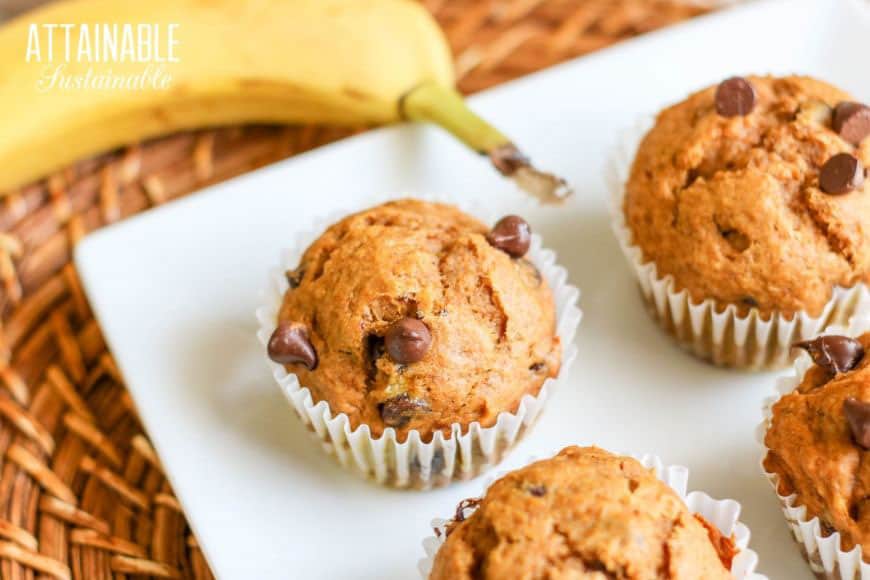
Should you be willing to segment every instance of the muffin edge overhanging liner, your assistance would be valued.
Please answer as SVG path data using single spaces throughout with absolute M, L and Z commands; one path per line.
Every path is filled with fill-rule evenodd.
M 637 147 L 656 121 L 653 117 L 645 116 L 621 134 L 608 159 L 605 175 L 606 184 L 609 191 L 609 209 L 612 229 L 627 260 L 638 281 L 643 299 L 657 323 L 683 347 L 699 357 L 710 361 L 717 365 L 751 369 L 782 368 L 790 363 L 789 354 L 792 343 L 816 336 L 830 325 L 845 324 L 856 311 L 870 302 L 870 288 L 861 282 L 849 288 L 835 287 L 831 298 L 819 316 L 813 317 L 804 312 L 795 313 L 790 320 L 784 315 L 775 312 L 766 321 L 754 307 L 742 317 L 734 304 L 724 304 L 709 298 L 694 304 L 686 289 L 678 290 L 673 275 L 660 276 L 654 261 L 645 261 L 642 250 L 632 243 L 632 234 L 627 224 L 623 207 L 626 187 Z
M 725 536 L 731 538 L 738 551 L 732 562 L 731 573 L 735 580 L 767 580 L 767 577 L 755 572 L 758 565 L 758 554 L 748 547 L 751 534 L 749 528 L 739 520 L 741 505 L 733 499 L 716 500 L 704 492 L 698 491 L 687 492 L 689 476 L 689 468 L 678 465 L 665 465 L 658 456 L 650 454 L 639 455 L 627 454 L 636 459 L 645 467 L 653 470 L 658 478 L 674 490 L 688 507 L 690 512 L 701 516 L 713 525 Z M 436 555 L 440 547 L 446 540 L 446 527 L 450 520 L 440 519 L 432 519 L 431 526 L 436 533 L 425 538 L 422 544 L 426 556 L 418 561 L 418 570 L 422 578 L 428 578 Z M 508 470 L 487 482 L 484 486 L 484 493 L 495 480 L 507 475 Z M 533 457 L 528 463 L 539 460 Z
M 376 196 L 368 199 L 357 208 L 333 213 L 314 222 L 310 227 L 296 236 L 295 243 L 282 253 L 281 267 L 271 271 L 269 287 L 262 306 L 255 311 L 259 326 L 257 335 L 263 347 L 263 355 L 276 381 L 297 414 L 322 443 L 325 450 L 336 458 L 341 465 L 382 485 L 403 488 L 428 489 L 475 477 L 499 462 L 532 426 L 540 414 L 555 384 L 569 369 L 577 354 L 574 337 L 582 317 L 578 303 L 581 292 L 568 282 L 567 270 L 556 262 L 556 252 L 542 247 L 541 237 L 533 233 L 531 246 L 526 258 L 533 262 L 550 286 L 556 310 L 556 329 L 563 350 L 559 377 L 546 379 L 536 396 L 524 395 L 515 413 L 501 412 L 492 427 L 482 427 L 477 421 L 467 426 L 464 433 L 459 423 L 453 423 L 449 437 L 437 431 L 429 442 L 425 442 L 416 430 L 411 430 L 404 442 L 398 442 L 394 428 L 387 428 L 380 438 L 373 437 L 367 424 L 352 430 L 346 414 L 333 415 L 327 401 L 314 403 L 309 390 L 301 385 L 296 376 L 268 358 L 265 347 L 273 330 L 283 296 L 288 287 L 285 272 L 296 267 L 303 252 L 330 225 L 350 214 L 390 200 L 409 196 Z M 498 216 L 481 204 L 472 204 L 453 196 L 415 195 L 414 198 L 451 204 L 485 223 L 492 224 Z M 536 207 L 533 202 L 524 200 L 528 208 Z
M 772 407 L 784 395 L 794 390 L 803 379 L 805 374 L 813 365 L 811 358 L 804 351 L 794 362 L 789 373 L 778 378 L 776 384 L 776 394 L 766 399 L 763 406 L 763 419 L 756 431 L 756 439 L 763 449 L 760 464 L 761 469 L 780 502 L 783 513 L 795 540 L 813 572 L 835 580 L 870 580 L 870 564 L 863 561 L 861 545 L 857 545 L 848 552 L 841 550 L 840 533 L 836 531 L 826 537 L 822 532 L 820 519 L 816 516 L 808 519 L 806 507 L 797 504 L 797 495 L 781 496 L 778 491 L 779 478 L 777 474 L 767 472 L 763 463 L 769 451 L 765 444 L 765 437 L 772 419 Z M 854 336 L 870 331 L 870 312 L 865 309 L 851 319 L 848 326 L 833 326 L 820 334 L 827 335 L 836 334 Z

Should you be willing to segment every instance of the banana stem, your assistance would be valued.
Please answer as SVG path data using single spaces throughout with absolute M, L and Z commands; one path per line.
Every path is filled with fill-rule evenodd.
M 457 91 L 434 83 L 426 83 L 416 87 L 404 95 L 399 104 L 401 116 L 407 120 L 424 121 L 438 125 L 480 154 L 486 155 L 501 174 L 514 180 L 521 189 L 547 203 L 562 201 L 573 192 L 564 179 L 535 168 L 528 157 L 524 155 L 510 139 L 471 110 Z

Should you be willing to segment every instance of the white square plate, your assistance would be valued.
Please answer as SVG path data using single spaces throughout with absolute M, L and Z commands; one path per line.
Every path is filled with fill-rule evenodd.
M 98 319 L 181 502 L 216 574 L 223 579 L 278 578 L 413 579 L 430 518 L 449 515 L 459 499 L 480 494 L 481 479 L 429 493 L 398 492 L 376 487 L 341 470 L 310 438 L 269 376 L 255 333 L 254 309 L 281 249 L 317 215 L 365 206 L 371 192 L 453 192 L 482 197 L 507 213 L 520 194 L 479 160 L 436 129 L 406 126 L 374 131 L 257 171 L 97 232 L 79 244 L 75 259 Z M 691 467 L 690 488 L 741 501 L 763 572 L 774 578 L 812 578 L 791 540 L 776 500 L 759 469 L 760 450 L 753 438 L 763 399 L 774 391 L 774 375 L 717 370 L 685 354 L 660 332 L 643 309 L 631 274 L 609 229 L 603 174 L 604 161 L 621 128 L 698 88 L 736 73 L 799 73 L 818 75 L 870 101 L 870 81 L 865 60 L 870 51 L 870 17 L 858 0 L 783 0 L 757 3 L 696 20 L 539 73 L 474 97 L 472 105 L 523 145 L 541 165 L 555 170 L 576 185 L 577 196 L 563 209 L 540 208 L 527 216 L 582 290 L 585 316 L 578 333 L 579 358 L 557 389 L 535 431 L 510 456 L 503 468 L 520 467 L 531 455 L 546 456 L 571 443 L 596 444 L 614 450 L 657 453 L 667 462 Z

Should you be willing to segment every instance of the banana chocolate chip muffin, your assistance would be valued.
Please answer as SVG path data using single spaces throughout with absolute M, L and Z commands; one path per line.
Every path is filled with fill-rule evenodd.
M 615 455 L 594 447 L 568 447 L 553 458 L 537 462 L 509 474 L 492 484 L 482 499 L 462 502 L 446 531 L 447 538 L 435 555 L 429 580 L 497 579 L 506 578 L 645 579 L 731 579 L 730 569 L 735 550 L 733 543 L 699 515 L 693 515 L 678 494 L 633 458 Z M 464 511 L 475 506 L 475 511 L 466 519 Z
M 555 326 L 555 307 L 550 289 L 534 265 L 523 257 L 529 249 L 531 234 L 528 224 L 516 215 L 503 218 L 492 229 L 449 205 L 407 199 L 387 203 L 350 216 L 331 226 L 306 250 L 297 269 L 286 274 L 289 283 L 268 348 L 270 358 L 298 376 L 300 384 L 308 388 L 316 402 L 326 401 L 334 414 L 346 413 L 353 428 L 366 424 L 375 437 L 394 427 L 401 442 L 415 429 L 426 442 L 438 431 L 448 435 L 454 422 L 464 427 L 476 421 L 485 427 L 494 424 L 499 412 L 515 412 L 524 394 L 536 395 L 546 379 L 559 374 L 561 349 Z
M 805 519 L 819 518 L 824 537 L 839 531 L 842 550 L 849 551 L 856 545 L 861 547 L 865 562 L 870 562 L 870 435 L 870 357 L 864 357 L 870 345 L 870 333 L 855 338 L 829 335 L 798 345 L 807 349 L 815 364 L 806 373 L 794 391 L 784 395 L 773 405 L 764 441 L 767 451 L 763 466 L 767 472 L 778 476 L 778 494 L 785 497 L 796 494 L 793 506 L 805 506 L 807 513 Z
M 640 247 L 645 261 L 655 263 L 660 276 L 672 275 L 678 291 L 685 288 L 694 303 L 711 298 L 721 307 L 734 304 L 743 315 L 754 309 L 765 319 L 775 312 L 789 317 L 799 312 L 819 317 L 836 286 L 847 287 L 870 280 L 870 186 L 864 177 L 870 161 L 870 110 L 836 87 L 808 77 L 735 77 L 696 93 L 684 101 L 662 111 L 638 149 L 625 191 L 624 211 L 634 244 Z

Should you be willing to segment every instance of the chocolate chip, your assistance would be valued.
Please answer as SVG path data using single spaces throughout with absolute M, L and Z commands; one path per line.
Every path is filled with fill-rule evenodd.
M 482 498 L 468 498 L 461 501 L 457 506 L 453 520 L 460 523 L 466 519 L 465 511 L 468 510 L 477 508 L 482 501 Z
M 834 195 L 844 194 L 862 186 L 864 179 L 864 168 L 858 159 L 847 153 L 840 153 L 830 158 L 822 167 L 819 179 L 820 188 L 826 193 Z
M 529 370 L 536 373 L 546 369 L 548 367 L 547 366 L 546 362 L 542 361 L 537 361 L 529 366 Z
M 480 498 L 469 498 L 461 501 L 458 505 L 454 516 L 444 527 L 444 534 L 449 537 L 456 528 L 466 519 L 465 512 L 467 510 L 476 508 L 482 501 Z M 437 535 L 440 537 L 441 534 L 436 530 Z
M 305 270 L 301 266 L 293 270 L 289 270 L 285 272 L 285 276 L 291 289 L 296 289 L 300 285 L 303 278 L 305 274 Z
M 751 308 L 757 308 L 758 304 L 757 300 L 751 296 L 745 296 L 740 299 L 741 303 Z
M 536 497 L 543 497 L 546 493 L 546 487 L 543 485 L 533 485 L 528 488 L 528 492 L 532 495 Z
M 835 107 L 832 124 L 832 128 L 845 140 L 857 146 L 865 138 L 870 134 L 870 108 L 863 104 L 854 102 L 842 102 Z
M 284 365 L 300 363 L 310 370 L 316 368 L 318 361 L 317 353 L 310 341 L 308 330 L 304 325 L 288 322 L 281 322 L 273 332 L 269 340 L 267 348 L 268 356 L 276 363 Z
M 756 99 L 756 94 L 754 89 L 750 82 L 741 77 L 732 77 L 722 82 L 718 87 L 715 94 L 715 105 L 718 114 L 725 117 L 743 116 L 748 114 L 753 110 Z
M 513 257 L 518 258 L 526 254 L 530 246 L 531 240 L 531 229 L 529 225 L 523 218 L 513 215 L 509 215 L 504 217 L 497 222 L 493 228 L 487 235 L 488 242 L 494 247 L 503 251 Z
M 400 364 L 406 364 L 418 362 L 424 358 L 432 342 L 431 334 L 427 326 L 421 321 L 414 318 L 404 318 L 393 324 L 387 331 L 385 337 L 385 344 L 387 352 L 393 361 Z
M 858 445 L 866 450 L 870 450 L 870 403 L 861 401 L 852 397 L 848 397 L 844 402 L 843 407 L 843 411 L 848 423 L 854 439 Z
M 816 364 L 834 374 L 845 372 L 851 370 L 860 362 L 864 355 L 864 349 L 860 342 L 852 338 L 835 335 L 825 335 L 810 341 L 801 342 L 794 345 L 807 351 Z
M 390 427 L 401 428 L 408 424 L 419 413 L 429 411 L 429 406 L 425 401 L 418 399 L 412 399 L 406 392 L 395 397 L 388 399 L 379 405 L 379 409 L 381 417 L 385 424 Z

